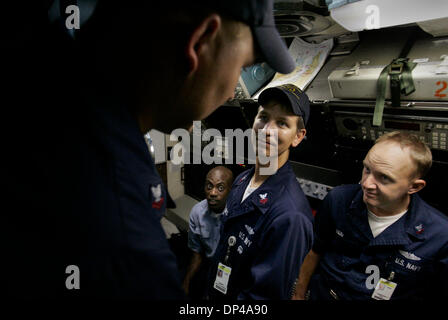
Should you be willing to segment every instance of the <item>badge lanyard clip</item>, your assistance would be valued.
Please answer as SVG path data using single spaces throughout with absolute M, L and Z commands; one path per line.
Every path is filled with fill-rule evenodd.
M 228 239 L 228 246 L 225 258 L 224 259 L 224 264 L 228 265 L 228 261 L 230 253 L 230 249 L 236 244 L 236 240 L 235 236 L 230 236 Z
M 393 281 L 395 274 L 395 273 L 396 272 L 392 271 L 389 276 L 388 279 L 388 281 Z

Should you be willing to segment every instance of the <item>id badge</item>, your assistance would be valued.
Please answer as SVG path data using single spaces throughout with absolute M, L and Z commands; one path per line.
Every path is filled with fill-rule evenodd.
M 391 297 L 394 291 L 397 286 L 397 284 L 391 281 L 381 278 L 380 278 L 372 295 L 372 298 L 378 300 L 390 300 Z
M 225 265 L 221 263 L 219 263 L 216 278 L 213 287 L 217 290 L 224 294 L 226 294 L 228 285 L 229 278 L 231 273 L 231 267 Z

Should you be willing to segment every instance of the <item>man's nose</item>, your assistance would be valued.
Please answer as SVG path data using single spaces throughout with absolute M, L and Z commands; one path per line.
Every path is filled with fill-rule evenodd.
M 218 192 L 217 193 L 217 188 L 212 188 L 209 193 L 211 197 L 212 196 L 217 196 Z
M 369 174 L 365 176 L 362 182 L 362 186 L 367 189 L 375 189 L 376 187 L 376 183 L 374 178 L 372 174 Z

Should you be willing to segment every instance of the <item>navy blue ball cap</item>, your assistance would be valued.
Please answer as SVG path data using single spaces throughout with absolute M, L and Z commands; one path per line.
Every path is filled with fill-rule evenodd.
M 292 84 L 287 84 L 269 88 L 261 92 L 258 99 L 259 104 L 263 105 L 267 103 L 272 100 L 278 99 L 282 99 L 286 98 L 289 102 L 292 110 L 295 115 L 302 117 L 305 124 L 306 125 L 308 121 L 310 113 L 310 104 L 308 96 L 301 89 L 296 86 Z
M 214 7 L 219 11 L 227 14 L 235 20 L 244 22 L 250 26 L 256 43 L 260 51 L 261 55 L 271 68 L 280 73 L 285 74 L 291 73 L 296 67 L 295 63 L 289 52 L 287 47 L 276 28 L 273 12 L 273 6 L 274 0 L 207 0 L 209 6 Z

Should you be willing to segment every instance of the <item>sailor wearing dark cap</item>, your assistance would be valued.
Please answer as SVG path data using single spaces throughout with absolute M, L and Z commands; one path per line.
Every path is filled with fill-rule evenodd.
M 310 110 L 308 98 L 300 89 L 292 85 L 285 85 L 264 90 L 259 97 L 260 106 L 253 125 L 254 132 L 266 131 L 266 138 L 257 148 L 258 155 L 255 167 L 242 173 L 236 178 L 227 201 L 227 206 L 223 216 L 220 241 L 217 248 L 209 275 L 208 292 L 211 300 L 231 299 L 288 299 L 292 296 L 295 280 L 301 263 L 313 244 L 313 219 L 309 204 L 288 161 L 290 149 L 298 146 L 305 136 L 306 132 L 305 126 L 308 119 Z M 262 175 L 261 170 L 264 165 L 259 160 L 261 152 L 269 153 L 269 146 L 274 146 L 277 165 L 274 175 Z
M 19 119 L 26 131 L 14 129 L 6 153 L 8 172 L 4 183 L 9 186 L 5 206 L 12 208 L 4 224 L 3 234 L 9 245 L 3 256 L 5 281 L 4 288 L 8 295 L 22 297 L 89 297 L 171 299 L 183 298 L 179 270 L 160 223 L 160 218 L 165 212 L 167 201 L 166 189 L 144 140 L 144 134 L 153 129 L 169 134 L 176 128 L 190 128 L 193 120 L 203 119 L 233 96 L 241 69 L 255 63 L 258 56 L 278 72 L 287 73 L 293 71 L 294 63 L 275 27 L 273 15 L 273 0 L 140 1 L 98 1 L 80 1 L 81 16 L 88 12 L 93 13 L 72 36 L 63 25 L 67 16 L 56 17 L 57 21 L 48 21 L 45 36 L 38 36 L 42 50 L 34 55 L 36 43 L 17 31 L 19 47 L 12 51 L 18 55 L 8 64 L 21 67 L 10 72 L 15 78 L 18 73 L 31 81 L 11 81 L 8 94 L 14 102 L 9 119 Z M 73 265 L 79 270 L 80 287 L 76 290 L 66 285 L 66 268 Z M 25 131 L 32 132 L 40 142 L 34 148 L 21 148 L 28 137 Z M 68 60 L 71 69 L 69 82 L 62 67 Z M 27 276 L 31 262 L 34 274 L 32 284 Z M 44 72 L 52 76 L 44 81 L 36 77 Z M 61 1 L 47 1 L 49 9 L 52 2 L 60 5 L 60 12 L 64 12 Z

